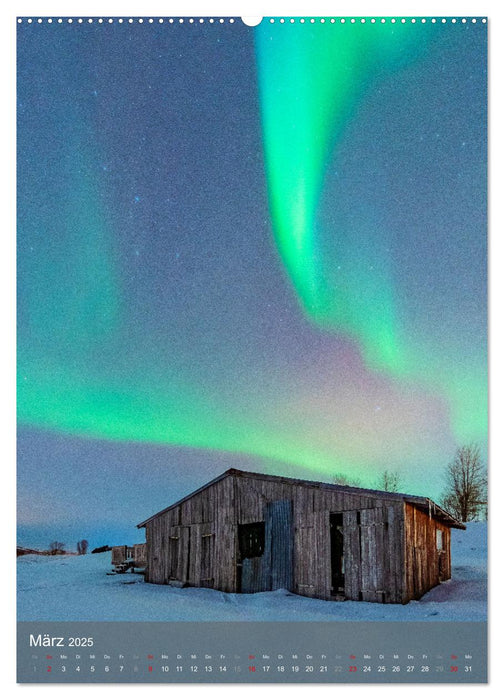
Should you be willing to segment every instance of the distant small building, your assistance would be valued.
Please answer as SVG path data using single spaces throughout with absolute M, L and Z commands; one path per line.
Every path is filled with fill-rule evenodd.
M 451 576 L 450 537 L 452 528 L 466 529 L 464 525 L 428 498 L 241 471 L 231 468 L 217 478 L 170 506 L 141 522 L 137 527 L 146 529 L 147 556 L 146 581 L 152 583 L 207 587 L 229 592 L 250 593 L 284 588 L 301 595 L 330 600 L 356 600 L 386 603 L 407 603 Z
M 118 570 L 126 570 L 126 568 L 144 568 L 146 565 L 146 546 L 145 542 L 140 544 L 117 546 L 111 547 L 111 564 Z
M 38 550 L 28 548 L 19 546 L 17 546 L 16 549 L 16 553 L 17 557 L 30 554 L 43 555 L 47 554 L 47 552 L 45 552 Z

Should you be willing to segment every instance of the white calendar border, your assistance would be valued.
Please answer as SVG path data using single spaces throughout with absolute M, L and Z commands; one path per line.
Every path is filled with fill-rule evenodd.
M 8 502 L 4 503 L 2 529 L 7 550 L 12 549 L 12 557 L 3 568 L 3 584 L 3 632 L 1 644 L 2 660 L 2 689 L 26 696 L 33 693 L 43 700 L 70 694 L 86 698 L 91 691 L 94 697 L 117 695 L 121 697 L 138 697 L 145 685 L 59 685 L 15 685 L 15 582 L 11 573 L 14 567 L 15 513 L 15 447 L 14 443 L 15 369 L 14 331 L 15 325 L 14 271 L 15 243 L 13 232 L 15 228 L 15 113 L 15 51 L 14 16 L 120 15 L 189 16 L 301 16 L 309 14 L 313 16 L 370 16 L 374 14 L 389 16 L 489 16 L 491 70 L 490 75 L 490 125 L 491 147 L 490 170 L 492 201 L 490 216 L 491 342 L 491 429 L 490 453 L 491 475 L 490 514 L 497 502 L 496 494 L 504 492 L 502 473 L 504 458 L 501 439 L 502 409 L 503 370 L 495 358 L 504 357 L 504 333 L 497 319 L 502 313 L 501 302 L 504 298 L 502 266 L 503 262 L 503 218 L 501 190 L 504 178 L 498 164 L 502 159 L 502 134 L 496 125 L 504 123 L 501 91 L 497 75 L 504 64 L 504 13 L 500 4 L 489 2 L 448 1 L 415 3 L 384 0 L 380 2 L 330 2 L 283 0 L 232 2 L 228 0 L 163 2 L 152 0 L 118 2 L 113 0 L 79 2 L 75 0 L 38 2 L 25 0 L 1 9 L 0 38 L 3 53 L 2 70 L 4 117 L 1 131 L 3 162 L 1 191 L 4 219 L 0 276 L 2 308 L 2 327 L 9 341 L 2 343 L 2 401 L 1 408 L 3 478 L 7 481 Z M 287 692 L 298 699 L 315 691 L 319 697 L 332 697 L 340 692 L 358 698 L 362 695 L 427 694 L 435 698 L 454 692 L 453 686 L 439 685 L 372 685 L 351 686 L 340 684 L 319 685 L 291 684 L 287 687 L 280 685 L 212 685 L 194 684 L 165 686 L 152 684 L 147 692 L 165 696 L 175 692 L 181 698 L 202 691 L 212 699 L 241 695 L 248 698 L 258 693 L 267 698 Z M 503 665 L 498 656 L 502 605 L 494 594 L 491 605 L 490 644 L 492 663 L 489 686 L 456 685 L 458 699 L 481 692 L 493 695 L 502 692 L 504 685 L 499 669 Z M 499 523 L 493 518 L 490 542 L 491 571 L 495 587 L 502 571 L 497 549 Z

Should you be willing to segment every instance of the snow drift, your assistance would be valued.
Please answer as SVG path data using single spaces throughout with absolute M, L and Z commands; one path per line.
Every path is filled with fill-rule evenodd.
M 46 556 L 29 555 L 18 557 L 18 621 L 338 621 L 485 621 L 487 590 L 487 523 L 469 523 L 466 531 L 452 530 L 452 579 L 431 590 L 418 601 L 412 601 L 406 605 L 381 604 L 349 601 L 335 602 L 304 598 L 284 590 L 252 594 L 231 594 L 209 589 L 187 588 L 182 589 L 145 583 L 140 574 L 106 575 L 111 570 L 110 552 L 83 556 Z

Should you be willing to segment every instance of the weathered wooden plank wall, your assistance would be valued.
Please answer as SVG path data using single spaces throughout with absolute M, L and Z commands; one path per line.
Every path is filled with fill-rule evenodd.
M 442 580 L 449 580 L 451 577 L 451 529 L 447 527 L 446 534 L 446 550 L 443 569 L 442 574 Z
M 114 546 L 112 548 L 111 561 L 112 565 L 118 565 L 122 563 L 126 560 L 126 556 L 127 548 L 126 546 Z
M 294 540 L 294 591 L 302 595 L 310 597 L 317 597 L 315 579 L 313 575 L 316 559 L 316 540 L 315 529 L 313 525 L 306 527 L 297 527 Z
M 306 484 L 232 473 L 146 523 L 147 557 L 147 580 L 154 583 L 168 583 L 175 580 L 195 586 L 206 586 L 232 592 L 239 590 L 238 564 L 240 560 L 238 525 L 266 522 L 265 551 L 262 557 L 242 561 L 243 590 L 287 587 L 300 595 L 328 599 L 332 597 L 330 513 L 341 513 L 343 517 L 343 552 L 345 568 L 345 598 L 393 603 L 404 602 L 423 593 L 442 579 L 450 577 L 450 529 L 413 506 L 382 494 L 348 492 Z M 443 529 L 445 544 L 441 559 L 436 549 L 435 528 Z M 291 533 L 291 543 L 286 545 L 287 533 Z M 272 567 L 275 556 L 280 563 Z M 275 508 L 281 508 L 274 519 Z M 272 503 L 285 503 L 281 507 Z
M 145 542 L 140 544 L 133 545 L 133 557 L 135 564 L 139 567 L 146 565 L 147 557 L 147 551 Z
M 358 600 L 360 595 L 361 587 L 361 577 L 360 552 L 361 548 L 360 539 L 360 525 L 358 521 L 358 511 L 353 510 L 343 512 L 344 542 L 345 580 L 345 593 L 346 597 L 352 600 Z
M 405 516 L 404 520 L 405 534 L 405 577 L 403 602 L 421 597 L 424 593 L 441 581 L 451 578 L 450 549 L 450 528 L 440 522 L 410 503 L 404 503 Z M 437 550 L 436 530 L 441 530 L 443 539 L 443 550 Z
M 401 537 L 402 501 L 395 501 L 371 494 L 339 491 L 289 482 L 275 481 L 252 477 L 232 476 L 236 481 L 236 502 L 238 521 L 242 524 L 252 523 L 264 520 L 267 504 L 274 500 L 291 500 L 293 504 L 293 591 L 305 596 L 331 599 L 330 513 L 342 512 L 344 516 L 345 567 L 345 594 L 348 599 L 393 602 L 401 602 L 403 549 L 397 538 Z M 361 512 L 369 512 L 368 519 L 358 525 L 356 515 Z M 364 580 L 361 563 L 364 556 Z M 367 532 L 363 536 L 362 527 Z
M 234 516 L 233 479 L 225 479 L 210 486 L 204 491 L 195 495 L 190 499 L 156 517 L 146 524 L 147 558 L 147 570 L 146 581 L 153 583 L 168 583 L 172 581 L 178 581 L 194 586 L 214 587 L 227 591 L 234 591 L 236 584 L 236 522 Z

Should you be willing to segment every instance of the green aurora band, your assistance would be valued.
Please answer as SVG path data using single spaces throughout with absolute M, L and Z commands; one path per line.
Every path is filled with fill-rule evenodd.
M 189 367 L 177 377 L 170 376 L 170 363 L 160 366 L 161 359 L 129 350 L 119 262 L 114 257 L 113 226 L 109 224 L 90 163 L 96 156 L 82 151 L 82 144 L 90 139 L 75 114 L 75 143 L 66 131 L 60 141 L 67 160 L 56 150 L 53 157 L 68 174 L 69 189 L 58 217 L 47 202 L 63 200 L 59 192 L 46 192 L 36 169 L 28 176 L 26 190 L 34 193 L 31 216 L 19 217 L 26 240 L 36 241 L 39 248 L 35 257 L 23 250 L 19 257 L 20 303 L 28 320 L 18 355 L 18 415 L 20 424 L 99 439 L 178 445 L 254 455 L 266 461 L 275 460 L 331 475 L 335 470 L 356 475 L 390 466 L 388 447 L 377 456 L 385 433 L 371 423 L 369 444 L 358 436 L 355 425 L 335 424 L 331 433 L 321 419 L 318 433 L 315 417 L 306 432 L 302 408 L 294 421 L 278 419 L 293 397 L 265 406 L 239 405 L 226 407 L 217 390 L 206 393 L 196 386 Z M 449 344 L 440 355 L 439 346 L 427 347 L 425 339 L 404 341 L 396 303 L 397 294 L 387 261 L 384 256 L 372 281 L 361 272 L 369 263 L 364 232 L 348 231 L 335 241 L 341 248 L 341 259 L 355 263 L 357 271 L 335 278 L 333 259 L 327 260 L 319 234 L 318 212 L 328 160 L 377 70 L 394 70 L 412 60 L 426 42 L 414 42 L 419 25 L 358 26 L 323 24 L 285 26 L 263 22 L 255 31 L 266 166 L 273 229 L 279 253 L 305 315 L 321 327 L 357 340 L 368 366 L 417 389 L 426 386 L 448 397 L 453 428 L 457 439 L 484 439 L 486 434 L 486 377 L 473 369 L 481 365 L 479 357 L 465 356 Z M 422 456 L 423 444 L 410 445 L 411 434 L 398 435 L 394 422 L 387 435 L 396 455 L 411 454 L 413 462 Z M 427 358 L 441 358 L 434 366 Z M 430 27 L 420 27 L 424 38 Z
M 410 23 L 397 26 L 366 23 L 357 28 L 349 23 L 331 24 L 328 17 L 325 23 L 285 25 L 263 21 L 255 30 L 259 86 L 266 167 L 272 223 L 279 252 L 306 315 L 319 324 L 337 329 L 362 341 L 364 355 L 371 365 L 390 369 L 400 367 L 403 360 L 393 301 L 393 286 L 385 276 L 371 288 L 358 273 L 339 284 L 330 279 L 331 273 L 326 269 L 317 237 L 317 214 L 323 187 L 326 167 L 337 141 L 343 136 L 346 125 L 376 74 L 386 68 L 397 70 L 419 50 L 415 38 L 420 30 L 425 40 L 425 27 L 416 27 Z M 346 240 L 341 236 L 340 256 Z
M 328 256 L 324 241 L 329 233 L 322 230 L 318 217 L 327 166 L 338 144 L 345 137 L 345 129 L 372 84 L 399 71 L 427 51 L 437 28 L 417 23 L 372 23 L 368 20 L 357 28 L 348 20 L 344 23 L 325 18 L 325 22 L 284 24 L 264 20 L 255 30 L 255 36 L 266 172 L 273 232 L 281 259 L 306 317 L 320 327 L 342 334 L 355 340 L 368 367 L 401 380 L 413 381 L 437 393 L 441 390 L 448 399 L 453 430 L 458 440 L 486 440 L 487 422 L 487 374 L 481 371 L 481 356 L 466 357 L 468 346 L 443 348 L 422 337 L 414 344 L 399 322 L 398 295 L 383 248 L 388 232 L 378 230 L 369 215 L 367 231 L 347 230 L 332 231 L 333 247 Z M 360 210 L 366 205 L 356 202 Z

